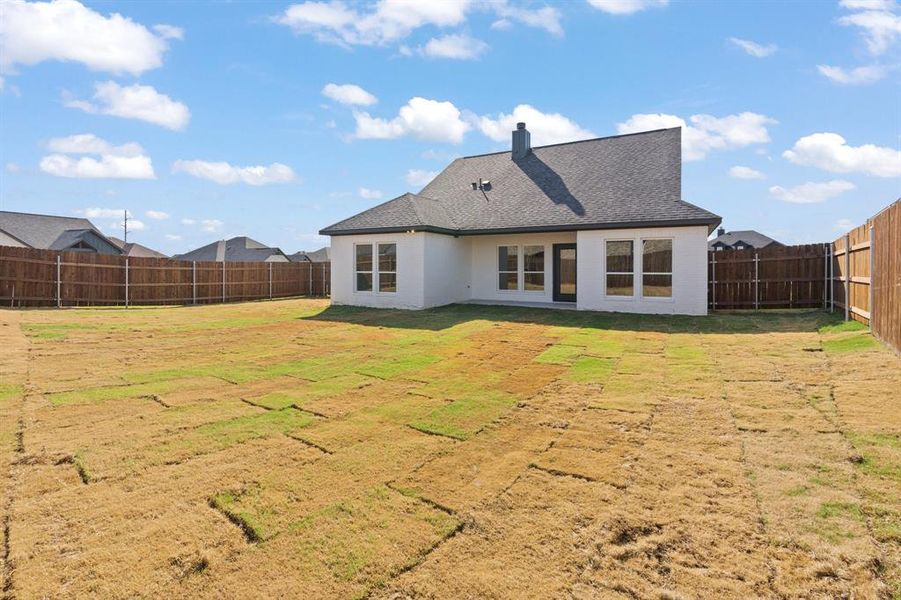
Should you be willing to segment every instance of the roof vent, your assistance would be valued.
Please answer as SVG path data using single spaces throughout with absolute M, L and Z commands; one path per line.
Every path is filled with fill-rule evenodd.
M 518 122 L 515 129 L 512 133 L 512 160 L 519 160 L 524 158 L 531 152 L 530 138 L 530 134 L 524 122 Z

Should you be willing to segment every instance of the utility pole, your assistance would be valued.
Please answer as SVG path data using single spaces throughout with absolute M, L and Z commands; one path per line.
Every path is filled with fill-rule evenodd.
M 127 244 L 128 227 L 127 222 L 128 224 L 128 211 L 126 208 L 124 211 L 123 229 L 124 229 L 123 241 Z

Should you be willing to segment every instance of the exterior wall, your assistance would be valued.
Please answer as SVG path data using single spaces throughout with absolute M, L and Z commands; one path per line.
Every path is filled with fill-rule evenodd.
M 424 249 L 425 233 L 384 234 L 337 236 L 331 238 L 332 257 L 331 280 L 331 303 L 338 305 L 353 305 L 384 308 L 403 308 L 418 309 L 424 307 Z M 366 292 L 356 292 L 355 287 L 355 244 L 374 244 L 380 242 L 392 242 L 397 244 L 397 292 L 385 293 L 376 291 Z
M 692 226 L 690 227 L 579 231 L 577 238 L 577 309 L 641 313 L 707 315 L 707 226 Z M 641 240 L 645 238 L 671 238 L 673 242 L 673 293 L 671 298 L 641 298 Z M 635 250 L 635 295 L 631 297 L 605 297 L 606 262 L 605 249 L 605 240 L 633 240 Z
M 424 307 L 430 307 L 465 301 L 471 299 L 471 238 L 425 233 L 424 244 Z
M 553 264 L 552 245 L 556 243 L 577 243 L 577 232 L 558 232 L 552 233 L 518 234 L 475 236 L 468 237 L 471 242 L 471 299 L 478 300 L 521 302 L 552 302 Z M 545 291 L 511 291 L 498 289 L 498 252 L 497 247 L 503 245 L 543 245 L 545 249 Z

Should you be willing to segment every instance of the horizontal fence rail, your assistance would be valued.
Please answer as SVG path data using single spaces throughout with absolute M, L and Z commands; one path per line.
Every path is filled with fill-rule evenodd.
M 196 262 L 159 258 L 144 258 L 0 246 L 0 305 L 11 307 L 38 306 L 59 306 L 205 304 L 301 296 L 328 296 L 330 292 L 330 264 L 301 262 L 275 263 L 260 262 L 248 263 Z

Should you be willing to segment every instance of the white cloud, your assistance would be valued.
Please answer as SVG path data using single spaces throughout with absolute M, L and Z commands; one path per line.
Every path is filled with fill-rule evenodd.
M 127 156 L 137 156 L 143 153 L 142 147 L 136 143 L 129 143 L 118 146 L 114 146 L 105 140 L 92 134 L 78 134 L 61 138 L 52 138 L 47 142 L 48 149 L 55 153 L 70 154 L 85 154 Z
M 39 165 L 41 170 L 51 175 L 72 178 L 85 178 L 154 179 L 155 176 L 150 159 L 146 156 L 128 157 L 103 155 L 98 159 L 87 157 L 76 158 L 58 154 L 54 154 L 43 157 Z
M 21 172 L 21 167 L 16 163 L 12 162 L 8 162 L 5 166 L 5 170 L 11 174 L 17 174 Z
M 73 0 L 55 0 L 51 2 L 27 2 L 23 0 L 4 0 L 0 22 L 0 70 L 11 72 L 18 65 L 33 65 L 46 60 L 72 61 L 81 63 L 92 70 L 136 74 L 161 66 L 164 52 L 168 49 L 167 39 L 171 37 L 172 29 L 155 34 L 144 26 L 114 12 L 107 17 Z
M 459 143 L 463 140 L 465 133 L 472 127 L 462 119 L 460 111 L 450 102 L 415 97 L 399 110 L 398 116 L 390 120 L 375 118 L 364 112 L 354 112 L 356 123 L 355 137 L 362 139 L 392 139 L 409 136 L 420 140 Z
M 443 58 L 463 60 L 475 59 L 482 55 L 490 47 L 484 42 L 464 34 L 450 34 L 437 38 L 432 38 L 419 50 L 423 55 L 432 58 Z
M 410 169 L 405 176 L 405 181 L 412 186 L 422 187 L 426 185 L 434 179 L 438 175 L 438 171 L 430 171 L 415 169 Z
M 73 99 L 66 101 L 66 106 L 83 110 L 89 112 L 142 120 L 174 130 L 181 130 L 186 126 L 190 118 L 190 111 L 186 105 L 156 91 L 153 87 L 136 84 L 129 86 L 122 86 L 112 81 L 95 84 L 94 103 L 88 101 Z
M 868 49 L 872 55 L 879 55 L 884 53 L 901 33 L 901 16 L 900 16 L 884 8 L 875 10 L 866 10 L 839 18 L 839 24 L 846 26 L 854 26 L 860 28 Z M 863 8 L 863 6 L 855 6 L 851 8 Z
M 141 231 L 146 229 L 146 224 L 140 220 L 129 217 L 127 226 L 129 231 Z M 120 221 L 115 224 L 116 228 L 120 230 L 124 228 L 124 221 Z
M 770 195 L 779 200 L 791 203 L 818 203 L 856 188 L 853 183 L 843 180 L 833 180 L 828 182 L 809 182 L 787 189 L 780 186 L 773 186 L 769 188 Z
M 888 72 L 888 68 L 880 65 L 873 65 L 857 67 L 849 70 L 837 66 L 823 65 L 818 65 L 817 68 L 821 74 L 834 82 L 845 85 L 862 85 L 874 83 L 884 78 Z
M 843 231 L 847 231 L 855 228 L 856 224 L 851 220 L 846 218 L 843 218 L 836 221 L 834 225 L 834 229 Z
M 685 120 L 678 116 L 666 114 L 635 114 L 627 122 L 617 124 L 617 129 L 620 134 L 632 133 L 672 127 L 682 127 L 682 145 L 683 159 L 687 161 L 701 160 L 711 151 L 738 148 L 770 141 L 767 125 L 776 124 L 775 120 L 760 114 L 748 112 L 719 117 L 704 114 L 694 115 L 689 118 L 691 125 L 687 124 Z
M 41 170 L 55 176 L 73 178 L 109 178 L 132 179 L 154 179 L 155 175 L 150 158 L 142 154 L 143 150 L 137 143 L 130 143 L 119 146 L 113 146 L 108 142 L 91 134 L 80 134 L 62 138 L 54 138 L 48 141 L 48 147 L 54 154 L 43 157 L 39 165 Z M 99 160 L 88 156 L 75 158 L 67 154 L 90 154 L 99 156 Z
M 374 104 L 378 101 L 376 97 L 359 86 L 352 84 L 340 84 L 330 83 L 323 87 L 321 93 L 325 96 L 340 103 L 348 105 L 361 105 L 366 106 Z
M 893 10 L 897 5 L 896 0 L 840 0 L 840 5 L 845 8 L 851 9 L 878 10 Z
M 215 219 L 205 219 L 200 221 L 201 230 L 207 232 L 217 232 L 221 230 L 224 224 L 221 220 Z
M 750 180 L 759 179 L 763 179 L 766 177 L 764 173 L 746 166 L 734 166 L 729 169 L 729 176 L 733 178 Z
M 275 21 L 289 27 L 297 34 L 310 34 L 320 41 L 349 45 L 385 45 L 404 38 L 417 28 L 428 25 L 443 27 L 455 26 L 463 23 L 472 3 L 468 0 L 425 2 L 418 0 L 380 0 L 371 11 L 361 12 L 343 2 L 337 0 L 329 2 L 309 1 L 289 6 Z
M 664 7 L 668 4 L 669 0 L 588 0 L 589 4 L 594 7 L 610 14 L 621 15 L 631 14 L 651 8 Z
M 478 117 L 477 124 L 481 132 L 491 139 L 498 142 L 509 141 L 511 134 L 518 122 L 525 122 L 530 133 L 532 145 L 537 146 L 592 138 L 597 136 L 592 132 L 583 128 L 573 121 L 558 113 L 545 113 L 527 104 L 521 104 L 516 106 L 510 114 L 499 113 L 496 117 L 485 116 Z
M 383 193 L 379 190 L 375 190 L 363 187 L 361 187 L 358 192 L 360 197 L 366 199 L 380 199 L 383 197 Z
M 536 9 L 530 9 L 519 6 L 512 6 L 505 0 L 497 0 L 492 3 L 492 7 L 500 19 L 492 23 L 491 28 L 497 30 L 508 29 L 512 27 L 513 21 L 532 27 L 543 29 L 555 36 L 562 36 L 564 32 L 561 23 L 561 13 L 557 8 L 546 6 Z
M 778 48 L 775 44 L 762 45 L 752 41 L 733 37 L 729 38 L 729 40 L 732 44 L 744 50 L 747 54 L 758 58 L 762 58 L 770 56 L 776 52 Z
M 880 177 L 901 177 L 901 151 L 890 148 L 867 144 L 855 147 L 849 146 L 843 137 L 835 133 L 817 133 L 800 138 L 791 149 L 784 152 L 783 157 L 796 164 L 811 166 L 837 173 L 857 172 Z
M 184 218 L 180 221 L 183 225 L 192 226 L 196 224 L 198 224 L 197 223 L 196 219 L 188 218 Z
M 179 27 L 165 24 L 159 24 L 153 26 L 154 31 L 164 39 L 171 39 L 184 40 L 184 29 Z
M 170 215 L 166 212 L 154 210 L 148 210 L 144 213 L 147 217 L 155 220 L 165 220 L 170 218 Z
M 92 219 L 120 219 L 127 213 L 130 220 L 131 216 L 131 212 L 123 208 L 114 209 L 110 208 L 90 207 L 82 210 L 74 211 L 83 215 L 87 218 Z
M 199 160 L 178 160 L 173 163 L 172 168 L 173 173 L 183 172 L 196 177 L 210 180 L 221 185 L 228 185 L 238 183 L 243 183 L 256 186 L 294 181 L 296 176 L 292 169 L 286 165 L 277 162 L 267 166 L 253 166 L 241 167 L 232 165 L 226 162 L 214 162 Z
M 165 234 L 165 238 L 169 240 L 176 241 L 181 240 L 183 236 L 176 234 Z

